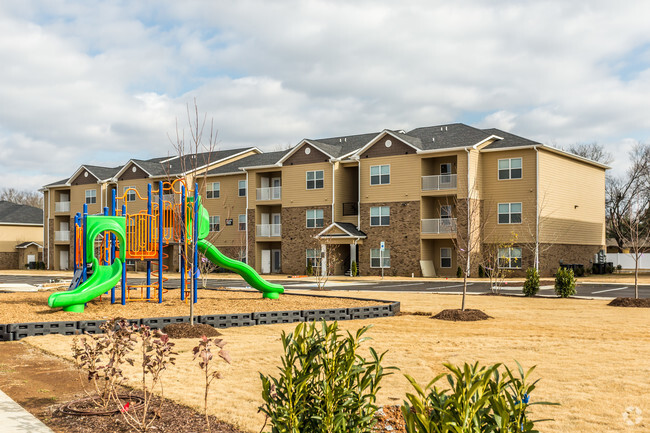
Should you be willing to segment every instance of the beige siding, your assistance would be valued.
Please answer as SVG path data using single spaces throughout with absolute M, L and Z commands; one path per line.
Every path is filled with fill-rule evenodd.
M 539 204 L 540 210 L 540 241 L 546 243 L 605 245 L 605 170 L 549 151 L 539 150 L 540 184 Z
M 10 252 L 15 253 L 16 251 L 15 246 L 21 243 L 31 241 L 40 244 L 43 242 L 43 226 L 37 226 L 5 225 L 3 223 L 0 227 L 0 252 Z
M 536 219 L 536 157 L 534 149 L 492 152 L 482 152 L 480 159 L 481 164 L 480 175 L 482 181 L 481 190 L 481 197 L 483 201 L 483 218 L 487 219 L 484 236 L 484 242 L 490 243 L 497 242 L 508 242 L 513 240 L 515 233 L 518 242 L 527 242 L 534 240 Z M 522 179 L 498 180 L 498 159 L 522 157 Z M 498 207 L 499 203 L 522 203 L 522 224 L 498 224 Z
M 86 185 L 72 186 L 70 189 L 71 205 L 71 214 L 78 212 L 83 212 L 83 206 L 85 202 L 85 191 L 93 188 L 96 192 L 96 204 L 88 204 L 88 214 L 96 214 L 102 212 L 101 206 L 106 204 L 101 204 L 101 188 L 99 184 L 90 184 Z
M 399 156 L 378 157 L 374 158 L 361 159 L 360 176 L 361 179 L 360 186 L 361 203 L 394 202 L 419 200 L 421 187 L 421 166 L 417 156 L 413 155 L 403 155 Z M 370 167 L 375 165 L 390 165 L 390 184 L 386 185 L 370 185 Z
M 204 185 L 201 187 L 200 192 L 203 198 L 203 205 L 211 216 L 220 216 L 220 232 L 211 232 L 207 239 L 217 246 L 236 246 L 245 245 L 246 231 L 238 231 L 238 216 L 241 214 L 246 214 L 246 197 L 239 197 L 238 192 L 238 182 L 247 178 L 244 174 L 239 175 L 213 176 L 209 176 L 206 180 L 208 184 L 215 182 L 220 182 L 220 194 L 219 198 L 207 198 Z M 232 219 L 234 223 L 230 226 L 226 225 L 226 219 Z
M 332 171 L 333 165 L 327 162 L 303 164 L 282 167 L 282 205 L 286 207 L 293 207 L 316 206 L 331 205 L 332 201 Z M 307 190 L 306 186 L 306 172 L 315 170 L 323 170 L 324 178 L 324 187 L 320 189 Z
M 343 216 L 343 203 L 351 202 L 358 203 L 358 165 L 348 165 L 344 166 L 338 163 L 335 166 L 334 176 L 335 178 L 334 186 L 335 190 L 334 215 L 334 221 L 347 222 L 357 225 L 357 216 Z

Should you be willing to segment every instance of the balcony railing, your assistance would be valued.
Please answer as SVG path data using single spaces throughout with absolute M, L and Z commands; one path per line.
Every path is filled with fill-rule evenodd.
M 265 187 L 263 188 L 257 188 L 257 192 L 256 196 L 258 201 L 273 200 L 281 200 L 281 187 Z
M 446 190 L 455 189 L 457 188 L 457 174 L 446 174 L 444 175 L 440 175 L 422 176 L 422 190 L 425 191 Z
M 456 233 L 457 229 L 457 218 L 438 218 L 436 219 L 422 219 L 421 224 L 422 230 L 422 234 L 435 234 Z
M 281 224 L 258 224 L 256 227 L 256 237 L 281 237 Z
M 55 231 L 55 241 L 69 241 L 70 239 L 70 232 L 68 231 Z
M 55 212 L 59 213 L 60 212 L 69 212 L 70 210 L 70 202 L 68 201 L 64 202 L 55 202 Z

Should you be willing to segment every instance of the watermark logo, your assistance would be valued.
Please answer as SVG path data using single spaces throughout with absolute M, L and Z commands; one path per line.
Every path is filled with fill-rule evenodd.
M 641 423 L 643 419 L 642 415 L 642 411 L 638 407 L 632 406 L 628 406 L 622 414 L 623 420 L 627 425 L 632 426 L 637 425 Z

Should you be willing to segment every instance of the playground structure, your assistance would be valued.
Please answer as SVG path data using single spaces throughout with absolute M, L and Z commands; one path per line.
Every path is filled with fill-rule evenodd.
M 63 307 L 64 311 L 84 312 L 85 303 L 110 291 L 111 303 L 116 303 L 116 293 L 118 282 L 121 290 L 121 304 L 131 301 L 162 302 L 167 291 L 163 285 L 167 280 L 164 274 L 168 267 L 163 263 L 169 256 L 163 251 L 167 246 L 178 245 L 180 249 L 180 300 L 197 302 L 198 289 L 197 280 L 199 276 L 198 259 L 199 250 L 212 263 L 239 274 L 252 287 L 260 291 L 265 298 L 276 299 L 284 290 L 281 285 L 267 282 L 249 265 L 225 256 L 205 238 L 209 235 L 209 214 L 202 205 L 197 183 L 191 190 L 182 178 L 170 182 L 158 181 L 158 189 L 154 197 L 151 183 L 147 188 L 147 197 L 142 197 L 134 187 L 128 189 L 119 197 L 113 189 L 110 208 L 106 206 L 102 215 L 88 215 L 84 204 L 83 214 L 77 213 L 74 220 L 73 252 L 74 277 L 69 290 L 52 294 L 47 301 L 50 308 Z M 146 283 L 138 285 L 128 285 L 126 262 L 129 258 L 146 261 Z M 91 264 L 92 275 L 88 276 L 88 264 Z

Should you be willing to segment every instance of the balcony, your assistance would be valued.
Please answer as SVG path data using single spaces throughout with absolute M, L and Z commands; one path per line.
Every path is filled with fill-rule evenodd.
M 68 231 L 55 231 L 54 234 L 55 241 L 62 241 L 69 242 L 70 238 L 70 232 Z
M 281 200 L 281 188 L 283 188 L 279 186 L 277 187 L 269 187 L 257 188 L 256 193 L 256 197 L 258 201 Z
M 456 233 L 457 229 L 457 218 L 439 218 L 435 219 L 421 219 L 421 230 L 422 234 L 445 234 Z
M 256 227 L 256 237 L 281 237 L 281 224 L 258 224 Z
M 428 191 L 451 190 L 457 188 L 457 174 L 447 174 L 443 175 L 438 175 L 422 176 L 422 191 Z
M 58 213 L 69 213 L 70 209 L 70 201 L 66 201 L 64 202 L 55 202 L 55 212 Z
M 356 202 L 344 202 L 346 203 L 342 203 L 342 215 L 345 216 L 357 216 L 358 214 L 358 203 Z

